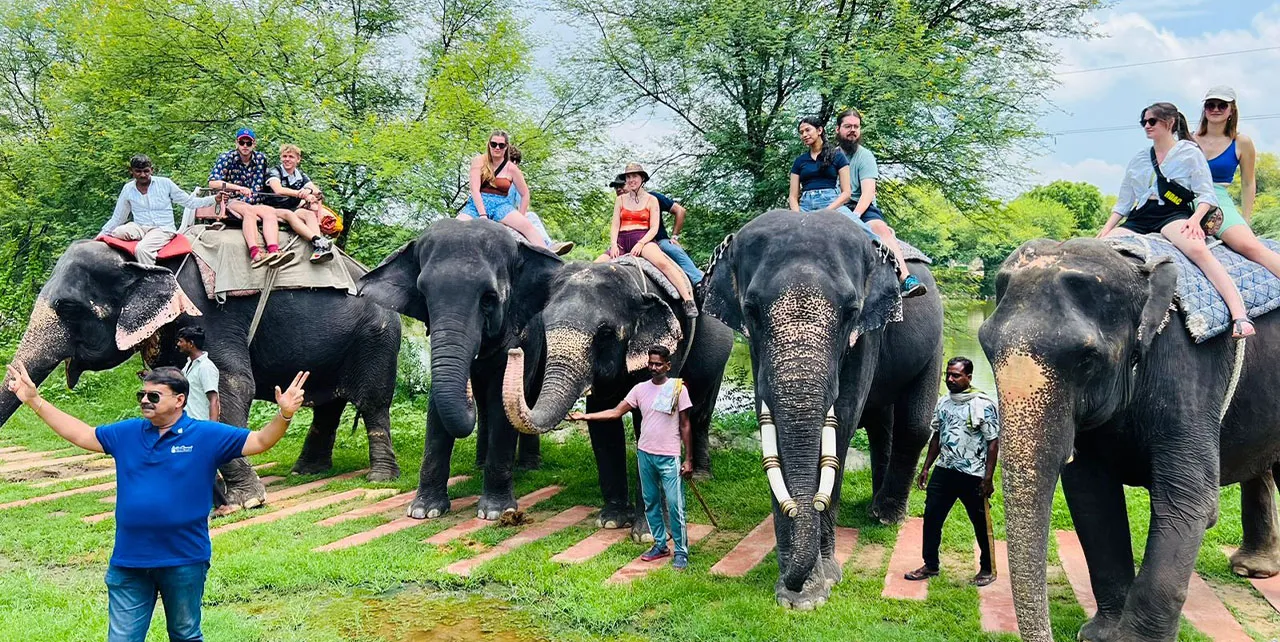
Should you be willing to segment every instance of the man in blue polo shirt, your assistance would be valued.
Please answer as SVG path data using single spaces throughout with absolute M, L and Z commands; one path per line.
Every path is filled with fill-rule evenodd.
M 184 412 L 189 385 L 179 369 L 168 367 L 154 369 L 145 374 L 143 388 L 137 395 L 143 418 L 127 420 L 94 428 L 43 400 L 21 362 L 7 365 L 8 388 L 59 436 L 84 449 L 114 456 L 117 476 L 116 541 L 106 576 L 109 604 L 108 642 L 145 642 L 158 593 L 164 604 L 170 641 L 203 640 L 200 626 L 201 602 L 212 549 L 207 524 L 216 469 L 230 460 L 265 452 L 280 440 L 302 402 L 308 373 L 300 371 L 286 391 L 275 390 L 279 412 L 265 428 L 253 432 L 219 423 L 192 419 Z

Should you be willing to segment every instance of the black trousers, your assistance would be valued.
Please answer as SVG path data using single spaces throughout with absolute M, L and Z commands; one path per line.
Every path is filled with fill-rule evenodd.
M 980 571 L 986 573 L 993 572 L 992 559 L 993 537 L 988 499 L 983 494 L 981 488 L 982 478 L 943 467 L 934 467 L 927 488 L 923 530 L 923 556 L 925 565 L 931 569 L 939 569 L 939 550 L 944 522 L 957 499 L 962 503 L 972 524 L 980 550 Z

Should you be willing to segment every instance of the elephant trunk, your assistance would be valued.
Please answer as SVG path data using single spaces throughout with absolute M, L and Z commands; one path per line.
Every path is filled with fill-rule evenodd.
M 1048 538 L 1054 492 L 1061 470 L 1071 456 L 1075 433 L 1071 410 L 1063 401 L 1064 396 L 1051 389 L 1049 372 L 1028 355 L 1014 354 L 998 360 L 995 371 L 1002 416 L 1001 446 L 1006 522 L 1008 534 L 1011 581 L 1020 633 L 1027 642 L 1048 642 L 1052 641 L 1046 584 L 1046 566 Z
M 472 337 L 470 333 L 433 327 L 431 335 L 431 380 L 430 403 L 434 405 L 445 431 L 456 440 L 470 435 L 476 424 L 475 405 L 469 393 L 470 366 L 479 349 L 480 341 L 478 336 Z
M 542 388 L 535 406 L 531 410 L 527 405 L 524 388 L 524 369 L 523 352 L 518 349 L 510 351 L 504 379 L 503 403 L 507 416 L 517 430 L 529 434 L 543 434 L 557 427 L 580 396 L 586 391 L 591 379 L 590 349 L 593 336 L 577 329 L 554 328 L 547 330 L 547 359 Z
M 69 357 L 71 352 L 70 334 L 46 299 L 38 297 L 31 313 L 29 323 L 12 361 L 22 363 L 36 385 L 42 383 L 61 361 Z M 4 425 L 22 404 L 8 388 L 9 377 L 5 374 L 0 382 L 0 426 Z

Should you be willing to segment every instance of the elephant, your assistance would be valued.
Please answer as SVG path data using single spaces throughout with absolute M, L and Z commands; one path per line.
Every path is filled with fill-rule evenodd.
M 733 333 L 723 324 L 704 315 L 688 319 L 680 311 L 679 299 L 637 264 L 609 263 L 571 263 L 553 278 L 546 306 L 531 327 L 525 349 L 513 351 L 504 386 L 504 406 L 511 423 L 521 432 L 541 434 L 556 428 L 587 389 L 586 411 L 591 412 L 615 408 L 635 384 L 648 379 L 647 356 L 649 348 L 658 343 L 672 351 L 672 375 L 684 378 L 691 400 L 690 418 L 695 475 L 710 475 L 709 428 L 723 373 L 732 349 Z M 634 540 L 647 541 L 649 535 L 641 501 L 633 502 L 628 493 L 628 472 L 636 463 L 627 461 L 627 445 L 622 420 L 588 422 L 603 502 L 597 525 L 609 529 L 631 527 Z M 526 358 L 524 351 L 529 351 L 529 362 L 545 362 L 543 382 L 535 404 L 530 409 L 520 375 Z M 638 410 L 631 413 L 637 436 L 642 428 Z
M 1172 310 L 1179 270 L 1167 257 L 1149 258 L 1097 239 L 1029 240 L 1005 260 L 996 279 L 997 307 L 980 329 L 979 340 L 994 369 L 1002 422 L 1003 485 L 1011 577 L 1019 628 L 1025 641 L 1042 642 L 1052 640 L 1045 580 L 1048 532 L 1055 488 L 1059 478 L 1085 555 L 1098 611 L 1079 631 L 1080 640 L 1173 640 L 1204 532 L 1217 521 L 1220 485 L 1241 483 L 1244 545 L 1231 561 L 1239 572 L 1267 576 L 1280 571 L 1280 538 L 1276 526 L 1274 471 L 1280 456 L 1280 398 L 1273 393 L 1280 379 L 1273 366 L 1280 357 L 1280 326 L 1274 315 L 1256 319 L 1257 336 L 1237 345 L 1225 334 L 1195 345 L 1180 314 Z M 1124 490 L 1125 485 L 1150 489 L 1150 529 L 1141 568 L 1136 574 Z M 1226 403 L 1236 351 L 1247 346 L 1233 402 Z
M 408 509 L 408 516 L 417 519 L 436 518 L 450 511 L 447 485 L 454 442 L 471 434 L 479 419 L 478 465 L 483 466 L 483 490 L 476 512 L 481 519 L 494 520 L 518 508 L 513 492 L 513 463 L 518 437 L 502 410 L 501 386 L 509 348 L 517 345 L 526 327 L 547 301 L 549 283 L 564 262 L 548 250 L 517 241 L 503 225 L 485 219 L 467 220 L 446 219 L 433 223 L 420 237 L 399 249 L 359 281 L 360 296 L 425 323 L 431 340 L 431 382 L 424 451 L 418 490 Z M 520 441 L 523 467 L 537 466 L 537 442 Z
M 780 606 L 808 610 L 824 604 L 843 573 L 834 559 L 834 529 L 840 502 L 841 472 L 853 432 L 860 424 L 866 427 L 872 452 L 874 494 L 869 513 L 887 524 L 902 521 L 920 453 L 927 442 L 942 369 L 942 308 L 935 281 L 925 265 L 912 260 L 907 267 L 927 288 L 927 295 L 901 300 L 895 268 L 890 252 L 844 215 L 827 210 L 802 214 L 778 209 L 760 215 L 724 241 L 707 274 L 706 311 L 748 337 L 766 473 L 772 493 L 779 578 L 774 591 Z M 900 307 L 903 320 L 891 323 Z
M 348 401 L 355 405 L 364 419 L 369 442 L 370 481 L 397 479 L 399 471 L 391 441 L 389 412 L 394 388 L 401 327 L 399 317 L 369 302 L 335 289 L 281 290 L 270 294 L 257 335 L 249 343 L 247 333 L 259 296 L 234 297 L 221 304 L 207 298 L 195 263 L 178 258 L 163 260 L 156 266 L 144 266 L 98 241 L 75 241 L 65 250 L 41 289 L 14 358 L 24 363 L 36 383 L 44 381 L 60 362 L 65 361 L 67 386 L 74 388 L 83 372 L 113 369 L 141 350 L 147 366 L 183 365 L 174 346 L 177 326 L 196 323 L 206 331 L 206 350 L 220 371 L 221 422 L 245 427 L 252 400 L 274 401 L 274 386 L 286 387 L 299 370 L 310 370 L 305 403 L 315 408 L 312 424 L 293 472 L 306 475 L 330 469 L 338 422 Z M 265 503 L 265 490 L 247 460 L 242 457 L 221 468 L 229 505 L 250 507 Z M 0 388 L 0 426 L 12 416 L 21 402 L 4 386 Z

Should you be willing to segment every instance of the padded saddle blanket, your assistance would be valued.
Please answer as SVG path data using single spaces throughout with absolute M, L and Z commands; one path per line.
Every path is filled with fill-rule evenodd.
M 678 300 L 680 298 L 678 290 L 664 274 L 647 259 L 635 257 L 628 254 L 609 261 L 611 265 L 618 265 L 639 267 L 642 272 L 651 278 L 671 297 Z
M 211 298 L 256 294 L 264 288 L 272 267 L 252 268 L 241 231 L 237 229 L 212 230 L 202 225 L 187 229 L 185 234 L 200 265 L 207 295 Z M 356 281 L 369 271 L 335 246 L 335 259 L 326 263 L 313 264 L 308 261 L 313 246 L 291 232 L 280 230 L 281 251 L 289 250 L 294 253 L 293 260 L 278 269 L 271 290 L 310 288 L 331 288 L 344 290 L 351 295 L 356 295 Z
M 157 253 L 157 258 L 162 260 L 190 254 L 192 250 L 189 240 L 184 236 L 178 233 Z M 136 257 L 136 248 L 140 241 L 135 240 L 126 240 L 107 235 L 100 235 L 94 239 L 100 241 L 115 249 L 119 250 L 132 257 Z
M 903 252 L 904 260 L 911 261 L 917 261 L 928 265 L 932 265 L 932 260 L 919 249 L 900 239 L 897 240 Z
M 1194 341 L 1200 343 L 1229 329 L 1231 319 L 1225 302 L 1201 270 L 1189 259 L 1166 240 L 1155 234 L 1141 236 L 1131 235 L 1106 238 L 1115 247 L 1122 247 L 1144 258 L 1169 257 L 1178 267 L 1177 306 L 1184 316 L 1185 324 Z M 1280 306 L 1280 280 L 1263 266 L 1248 260 L 1219 242 L 1210 251 L 1223 265 L 1240 290 L 1249 316 L 1255 319 Z M 1280 251 L 1280 243 L 1266 239 L 1260 239 L 1263 244 L 1274 251 Z

